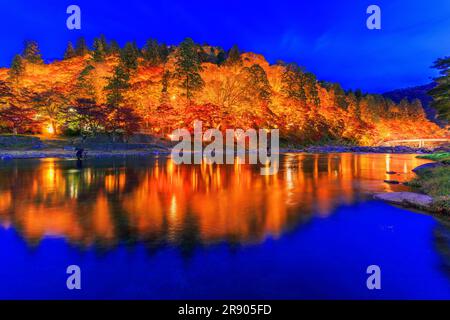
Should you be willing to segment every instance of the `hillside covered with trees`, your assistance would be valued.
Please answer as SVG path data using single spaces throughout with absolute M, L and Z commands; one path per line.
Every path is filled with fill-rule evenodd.
M 204 129 L 212 127 L 224 130 L 228 128 L 279 128 L 282 139 L 291 143 L 308 144 L 329 141 L 367 145 L 375 145 L 387 140 L 410 138 L 444 137 L 447 132 L 427 119 L 420 100 L 402 100 L 397 103 L 382 95 L 366 94 L 359 91 L 344 91 L 339 84 L 318 81 L 315 76 L 298 65 L 281 62 L 271 65 L 260 55 L 248 52 L 242 53 L 236 45 L 227 51 L 219 47 L 195 44 L 189 37 L 177 46 L 168 46 L 151 39 L 141 49 L 132 41 L 121 47 L 114 41 L 108 41 L 101 35 L 90 48 L 82 37 L 74 45 L 69 42 L 63 60 L 44 64 L 37 42 L 27 41 L 23 52 L 15 56 L 9 68 L 0 69 L 0 130 L 9 133 L 90 134 L 130 135 L 139 131 L 165 136 L 177 128 L 190 127 L 195 119 L 202 120 Z

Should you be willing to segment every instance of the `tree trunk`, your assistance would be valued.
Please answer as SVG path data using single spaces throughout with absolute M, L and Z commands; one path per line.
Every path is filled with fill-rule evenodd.
M 190 104 L 189 89 L 189 78 L 187 75 L 186 82 L 186 98 L 188 102 L 188 104 Z
M 52 120 L 51 125 L 53 130 L 53 134 L 56 135 L 57 133 L 56 123 L 53 121 Z

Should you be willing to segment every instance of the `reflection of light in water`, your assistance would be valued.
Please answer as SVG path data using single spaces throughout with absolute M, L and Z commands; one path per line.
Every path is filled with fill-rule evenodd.
M 385 156 L 386 166 L 386 172 L 391 171 L 390 168 L 390 164 L 391 158 L 390 154 L 386 154 Z
M 235 160 L 234 167 L 234 171 L 237 178 L 238 182 L 240 181 L 240 177 L 241 165 L 240 157 L 236 157 Z
M 316 154 L 314 156 L 314 178 L 317 179 L 318 179 L 319 175 L 319 168 L 318 164 L 319 156 L 320 155 Z
M 155 162 L 154 167 L 154 171 L 153 169 L 155 177 L 156 178 L 160 177 L 159 176 L 159 162 L 158 158 Z
M 287 184 L 288 189 L 292 189 L 294 187 L 293 184 L 292 173 L 292 169 L 289 167 L 288 167 L 286 172 L 286 176 Z
M 217 166 L 215 174 L 215 184 L 218 189 L 221 187 L 221 169 L 220 171 L 221 167 L 219 166 Z
M 78 193 L 78 189 L 76 185 L 75 184 L 71 184 L 70 187 L 70 197 L 73 198 L 77 198 Z
M 174 165 L 171 159 L 162 158 L 151 163 L 148 167 L 136 166 L 132 161 L 123 168 L 95 166 L 84 169 L 78 173 L 67 174 L 73 167 L 64 169 L 59 161 L 42 161 L 31 169 L 0 172 L 0 223 L 4 226 L 10 223 L 27 239 L 35 239 L 44 234 L 56 234 L 80 245 L 99 243 L 116 243 L 121 236 L 128 235 L 133 239 L 145 239 L 157 237 L 179 239 L 187 227 L 206 243 L 232 238 L 239 242 L 251 242 L 260 241 L 269 235 L 276 237 L 312 214 L 330 215 L 336 207 L 345 203 L 351 203 L 360 198 L 362 193 L 382 191 L 385 187 L 403 191 L 404 186 L 387 186 L 383 181 L 387 170 L 401 171 L 426 162 L 409 155 L 400 157 L 396 155 L 314 155 L 298 154 L 280 158 L 282 170 L 276 175 L 260 176 L 260 166 L 242 165 L 237 157 L 234 165 Z M 126 184 L 129 178 L 133 183 Z
M 403 172 L 406 173 L 408 173 L 408 167 L 406 162 L 405 160 L 404 165 Z
M 46 170 L 46 173 L 45 178 L 46 176 L 45 182 L 49 187 L 53 187 L 55 183 L 55 171 L 54 162 L 52 161 L 51 163 L 50 161 Z
M 113 175 L 107 175 L 105 178 L 105 187 L 108 192 L 112 192 L 114 189 L 114 184 L 115 176 Z
M 171 159 L 170 158 L 167 162 L 166 168 L 168 176 L 169 176 L 171 183 L 173 180 L 174 164 L 173 160 Z
M 286 174 L 286 185 L 288 189 L 289 190 L 293 189 L 294 185 L 293 182 L 292 167 L 294 163 L 294 157 L 290 156 L 287 156 L 285 164 Z
M 121 172 L 119 175 L 119 183 L 118 183 L 120 191 L 121 190 L 123 190 L 125 186 L 126 180 L 126 176 L 125 172 Z
M 0 214 L 10 207 L 12 202 L 12 193 L 9 191 L 5 192 L 1 192 L 0 195 Z
M 385 180 L 391 180 L 391 178 L 389 174 L 386 173 L 391 171 L 391 156 L 390 154 L 386 154 L 385 158 L 386 164 Z M 386 191 L 392 191 L 391 185 L 389 183 L 386 187 Z
M 293 188 L 294 190 L 294 184 L 292 170 L 291 164 L 289 162 L 286 167 L 286 186 L 288 191 L 287 192 L 287 196 L 286 203 L 288 204 L 292 204 L 294 195 Z
M 176 220 L 177 209 L 177 205 L 176 196 L 174 195 L 172 195 L 170 207 L 169 213 L 170 211 L 170 217 L 172 221 Z
M 104 239 L 114 239 L 114 225 L 112 219 L 110 205 L 106 197 L 103 193 L 100 193 L 97 198 L 94 209 L 92 210 L 93 218 L 93 227 L 97 232 Z
M 191 176 L 191 182 L 192 190 L 196 190 L 197 184 L 197 174 L 195 168 L 193 171 L 192 169 Z
M 178 222 L 177 209 L 178 211 L 177 204 L 177 200 L 175 195 L 172 195 L 170 202 L 170 205 L 168 219 L 168 238 L 170 242 L 172 242 L 176 241 L 179 230 L 177 226 L 178 226 Z
M 86 182 L 87 186 L 88 185 L 92 182 L 92 177 L 93 173 L 91 168 L 86 168 L 88 169 L 84 169 L 84 178 Z

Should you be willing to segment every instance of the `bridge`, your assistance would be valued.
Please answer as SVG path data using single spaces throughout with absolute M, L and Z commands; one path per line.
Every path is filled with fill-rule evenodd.
M 446 144 L 450 144 L 450 139 L 446 138 L 441 138 L 439 139 L 414 139 L 394 140 L 386 141 L 382 143 L 384 145 L 391 146 L 406 143 L 417 144 L 419 148 L 425 147 L 425 143 L 435 143 Z

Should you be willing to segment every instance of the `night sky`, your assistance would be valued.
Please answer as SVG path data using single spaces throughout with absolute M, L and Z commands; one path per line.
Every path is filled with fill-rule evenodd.
M 75 41 L 78 36 L 84 35 L 91 44 L 93 38 L 103 33 L 108 38 L 114 38 L 122 45 L 129 40 L 136 40 L 141 47 L 150 36 L 168 44 L 178 44 L 184 37 L 192 37 L 196 42 L 222 46 L 227 49 L 236 43 L 243 50 L 264 54 L 272 64 L 278 60 L 298 63 L 316 74 L 320 80 L 339 82 L 347 89 L 358 88 L 371 92 L 381 92 L 393 89 L 428 83 L 436 73 L 430 67 L 435 59 L 450 54 L 450 0 L 411 1 L 379 0 L 362 1 L 302 0 L 253 1 L 243 0 L 236 1 L 160 0 L 135 1 L 131 0 L 116 2 L 74 0 L 70 1 L 0 0 L 1 19 L 0 38 L 0 66 L 8 66 L 14 54 L 22 50 L 24 39 L 38 40 L 45 60 L 58 59 L 62 57 L 67 41 Z M 82 15 L 82 30 L 68 30 L 66 26 L 66 7 L 71 4 L 80 5 Z M 366 25 L 366 8 L 372 4 L 380 5 L 382 13 L 382 30 L 367 30 Z

